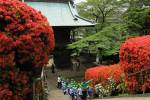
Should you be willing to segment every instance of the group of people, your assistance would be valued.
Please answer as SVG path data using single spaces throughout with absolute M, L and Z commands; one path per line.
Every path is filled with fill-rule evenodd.
M 58 76 L 57 84 L 57 88 L 61 89 L 63 91 L 64 95 L 69 95 L 71 99 L 72 100 L 87 100 L 89 98 L 94 98 L 98 92 L 96 88 L 91 86 L 90 84 L 92 81 L 92 80 L 80 82 L 78 82 L 72 79 L 68 80 L 70 79 L 61 78 L 63 77 Z

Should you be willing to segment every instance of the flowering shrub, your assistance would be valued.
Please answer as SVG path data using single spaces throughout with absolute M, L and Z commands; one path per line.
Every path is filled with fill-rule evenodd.
M 100 97 L 109 96 L 113 95 L 116 91 L 115 92 L 116 87 L 116 83 L 115 82 L 112 78 L 113 77 L 109 77 L 107 81 L 107 85 L 105 86 L 104 86 L 100 83 L 95 85 L 94 87 L 96 91 L 97 94 L 98 92 Z
M 150 36 L 148 35 L 146 36 L 139 37 L 133 38 L 131 38 L 126 41 L 121 45 L 120 50 L 120 65 L 124 71 L 124 72 L 126 76 L 126 83 L 130 92 L 138 92 L 142 90 L 143 91 L 149 88 L 150 88 L 150 56 Z
M 21 97 L 26 97 L 27 94 L 31 92 L 32 81 L 32 77 L 34 77 L 34 73 L 33 71 L 46 65 L 48 61 L 48 57 L 54 47 L 54 36 L 53 32 L 52 27 L 50 27 L 47 21 L 46 17 L 45 17 L 37 11 L 23 3 L 18 0 L 0 0 L 0 100 L 8 99 L 9 100 L 18 100 L 18 96 L 16 95 L 24 95 Z
M 101 85 L 103 84 L 96 84 L 94 87 L 96 91 L 96 93 L 99 93 L 99 97 L 110 96 L 110 91 L 106 89 Z
M 106 82 L 107 80 L 108 82 L 108 78 L 112 77 L 117 84 L 121 83 L 120 82 L 121 74 L 122 76 L 123 72 L 120 67 L 119 64 L 114 64 L 116 65 L 104 66 L 99 66 L 92 68 L 87 69 L 85 73 L 85 79 L 90 80 L 88 79 L 93 79 L 94 84 L 98 83 L 105 84 Z

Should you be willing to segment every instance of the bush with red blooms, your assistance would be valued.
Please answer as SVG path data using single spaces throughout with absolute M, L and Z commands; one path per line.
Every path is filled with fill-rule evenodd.
M 24 98 L 32 91 L 31 89 L 33 80 L 32 80 L 34 76 L 35 70 L 42 67 L 47 64 L 49 55 L 53 49 L 54 47 L 54 36 L 52 28 L 49 25 L 46 18 L 39 12 L 28 6 L 24 3 L 23 3 L 18 0 L 0 0 L 0 100 L 18 100 L 18 95 L 21 95 L 23 99 Z
M 128 87 L 128 90 L 133 93 L 137 92 L 144 91 L 149 88 L 150 88 L 150 35 L 146 35 L 148 36 L 137 37 L 135 38 L 131 38 L 127 40 L 121 45 L 119 54 L 120 58 L 120 65 L 124 71 L 124 72 L 126 76 L 126 83 Z
M 88 80 L 93 79 L 93 83 L 95 84 L 100 83 L 104 85 L 106 84 L 106 81 L 108 81 L 108 78 L 112 77 L 118 85 L 121 81 L 120 78 L 121 80 L 121 74 L 122 76 L 123 72 L 120 67 L 119 64 L 115 64 L 113 65 L 105 66 L 103 65 L 87 69 L 85 73 L 85 79 Z

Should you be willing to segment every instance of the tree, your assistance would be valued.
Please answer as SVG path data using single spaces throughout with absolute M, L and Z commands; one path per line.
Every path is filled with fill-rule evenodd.
M 80 13 L 81 15 L 93 20 L 94 20 L 98 23 L 99 23 L 101 28 L 105 26 L 106 22 L 108 22 L 108 18 L 114 14 L 114 15 L 118 13 L 114 13 L 119 11 L 118 8 L 121 7 L 121 6 L 123 2 L 122 2 L 119 0 L 87 0 L 87 2 L 83 3 L 82 2 L 79 6 L 78 4 L 79 15 Z
M 89 52 L 89 51 L 96 54 L 97 56 L 101 58 L 101 56 L 99 55 L 106 56 L 104 57 L 109 56 L 118 55 L 118 51 L 121 43 L 125 40 L 126 37 L 135 36 L 139 35 L 139 33 L 149 34 L 150 30 L 150 24 L 149 7 L 150 1 L 148 0 L 87 0 L 87 2 L 83 3 L 82 3 L 78 6 L 79 8 L 79 13 L 83 16 L 87 17 L 94 20 L 98 23 L 96 26 L 96 31 L 91 30 L 85 30 L 83 34 L 87 34 L 82 39 L 69 45 L 69 48 L 74 49 L 78 54 L 81 52 Z M 90 34 L 90 33 L 94 33 L 95 34 Z
M 128 37 L 130 36 L 130 32 L 129 34 L 128 29 L 126 25 L 127 24 L 113 24 L 109 26 L 102 29 L 102 30 L 95 34 L 87 37 L 71 44 L 69 45 L 69 49 L 72 49 L 76 51 L 74 52 L 78 52 L 78 54 L 81 52 L 89 51 L 91 53 L 96 54 L 100 52 L 100 53 L 102 56 L 106 56 L 117 55 L 119 51 L 120 44 Z M 132 34 L 132 36 L 136 35 L 137 34 Z M 97 51 L 97 49 L 100 49 L 100 51 Z
M 123 16 L 124 20 L 127 24 L 129 29 L 132 31 L 137 32 L 142 34 L 140 35 L 145 34 L 149 34 L 150 32 L 150 13 L 149 15 L 150 11 L 150 1 L 148 0 L 127 0 L 124 2 L 128 4 L 128 8 L 126 12 L 125 12 Z
M 125 22 L 128 24 L 128 28 L 132 31 L 136 32 L 141 33 L 141 35 L 145 34 L 149 34 L 150 32 L 150 13 L 149 15 L 150 11 L 150 8 L 130 8 L 124 15 Z
M 150 6 L 150 1 L 148 0 L 123 0 L 124 2 L 129 4 L 129 9 L 132 8 L 142 8 L 144 6 Z

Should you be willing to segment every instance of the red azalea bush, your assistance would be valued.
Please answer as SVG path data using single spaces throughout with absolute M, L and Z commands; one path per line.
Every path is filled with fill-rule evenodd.
M 87 69 L 85 73 L 85 79 L 88 80 L 93 79 L 94 84 L 100 83 L 105 84 L 108 79 L 108 78 L 112 77 L 118 85 L 121 81 L 120 79 L 122 74 L 123 74 L 123 72 L 120 67 L 119 64 L 115 64 L 113 65 L 106 66 L 105 64 L 105 66 L 103 65 Z
M 150 88 L 150 56 L 150 35 L 146 35 L 148 36 L 137 37 L 135 38 L 131 38 L 126 41 L 121 45 L 120 52 L 120 65 L 124 71 L 124 72 L 126 76 L 126 83 L 130 92 L 135 92 L 144 91 L 149 88 Z
M 52 28 L 49 25 L 46 18 L 39 12 L 28 6 L 24 3 L 23 3 L 18 0 L 0 0 L 0 100 L 8 99 L 9 100 L 17 100 L 17 95 L 22 94 L 25 98 L 31 91 L 32 83 L 32 79 L 34 76 L 35 70 L 42 67 L 47 64 L 49 55 L 53 49 L 54 47 L 54 36 Z

